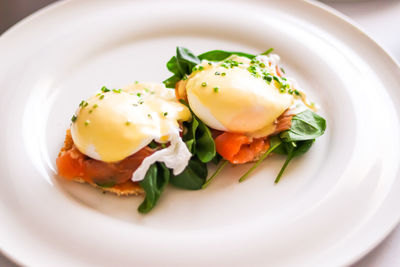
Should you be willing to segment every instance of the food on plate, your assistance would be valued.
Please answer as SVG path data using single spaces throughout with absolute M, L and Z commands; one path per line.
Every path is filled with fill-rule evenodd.
M 65 178 L 87 183 L 101 187 L 105 190 L 121 195 L 139 194 L 146 190 L 146 184 L 152 175 L 168 177 L 170 168 L 173 176 L 184 172 L 192 155 L 180 137 L 181 129 L 181 123 L 190 119 L 191 114 L 188 108 L 176 100 L 173 91 L 165 88 L 163 84 L 147 83 L 136 83 L 121 89 L 109 89 L 104 87 L 97 93 L 88 99 L 81 102 L 78 109 L 72 118 L 71 126 L 67 133 L 64 145 L 56 161 L 59 175 Z
M 168 69 L 175 74 L 163 82 L 169 87 L 175 88 L 178 99 L 187 104 L 196 117 L 214 132 L 214 140 L 217 153 L 225 160 L 221 165 L 225 166 L 227 161 L 233 164 L 241 164 L 255 161 L 260 162 L 270 153 L 287 154 L 287 160 L 274 182 L 278 182 L 284 170 L 291 159 L 308 151 L 315 139 L 324 133 L 326 126 L 325 119 L 315 113 L 315 104 L 308 103 L 305 92 L 298 86 L 295 80 L 287 76 L 284 71 L 279 65 L 280 57 L 269 50 L 259 56 L 240 52 L 231 52 L 215 50 L 196 56 L 186 48 L 178 47 L 176 55 L 167 64 Z M 252 169 L 240 178 L 240 182 L 247 178 Z
M 177 47 L 177 54 L 167 63 L 167 67 L 174 75 L 161 84 L 136 82 L 122 89 L 109 89 L 105 87 L 88 99 L 81 102 L 78 109 L 72 117 L 71 127 L 67 131 L 64 145 L 56 161 L 59 175 L 67 179 L 87 183 L 118 195 L 135 195 L 145 193 L 144 200 L 137 210 L 142 213 L 147 213 L 154 207 L 167 184 L 171 184 L 182 189 L 195 190 L 205 188 L 222 170 L 229 163 L 234 165 L 254 162 L 252 167 L 238 180 L 243 182 L 258 165 L 271 153 L 286 155 L 286 160 L 276 178 L 274 183 L 278 183 L 290 161 L 295 157 L 302 155 L 308 151 L 317 137 L 323 135 L 326 127 L 326 120 L 315 113 L 316 106 L 308 101 L 305 93 L 292 78 L 288 77 L 279 65 L 279 55 L 271 54 L 272 48 L 259 55 L 219 50 L 210 51 L 197 56 L 185 48 Z M 218 165 L 215 173 L 208 178 L 207 163 Z

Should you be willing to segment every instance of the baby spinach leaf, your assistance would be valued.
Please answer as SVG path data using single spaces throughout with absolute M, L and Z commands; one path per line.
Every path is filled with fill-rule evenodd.
M 277 135 L 270 137 L 270 148 L 267 153 L 274 153 L 288 156 L 286 160 L 275 180 L 275 184 L 279 182 L 287 166 L 293 158 L 305 154 L 310 149 L 316 138 L 322 135 L 326 128 L 326 123 L 325 119 L 310 110 L 307 110 L 294 116 L 292 120 L 291 128 Z M 249 173 L 253 171 L 261 162 L 265 158 L 264 155 L 254 165 L 239 181 L 242 181 L 247 178 Z
M 188 107 L 192 115 L 192 121 L 183 123 L 187 130 L 183 136 L 183 140 L 186 144 L 189 150 L 192 154 L 197 156 L 200 161 L 204 163 L 210 162 L 216 156 L 216 152 L 215 143 L 209 128 L 200 120 L 197 117 L 192 111 L 187 103 L 183 100 L 181 100 L 181 104 L 182 103 Z
M 294 142 L 286 142 L 282 143 L 284 149 L 287 156 L 286 160 L 275 180 L 274 182 L 275 184 L 279 182 L 283 174 L 283 173 L 291 160 L 295 157 L 305 154 L 311 147 L 315 140 L 316 139 L 313 139 L 309 140 Z
M 167 79 L 163 81 L 163 82 L 167 88 L 175 88 L 176 83 L 180 81 L 183 78 L 179 75 L 176 74 Z
M 214 158 L 216 154 L 216 150 L 215 143 L 212 137 L 211 133 L 209 129 L 202 121 L 198 120 L 199 124 L 195 133 L 196 139 L 195 152 L 198 157 L 201 161 L 205 163 L 209 162 Z
M 217 152 L 216 154 L 212 160 L 211 161 L 214 165 L 218 165 L 222 159 L 222 155 L 221 157 Z
M 232 55 L 236 55 L 246 57 L 251 59 L 257 56 L 251 54 L 240 52 L 233 52 L 221 50 L 214 50 L 206 52 L 198 56 L 194 55 L 189 49 L 182 47 L 177 46 L 176 51 L 176 56 L 173 56 L 166 64 L 169 71 L 175 74 L 162 82 L 169 88 L 174 88 L 177 82 L 181 80 L 184 76 L 192 73 L 192 68 L 199 64 L 200 64 L 203 59 L 211 61 L 221 61 L 227 58 Z
M 284 146 L 282 139 L 278 136 L 280 135 L 275 135 L 270 138 L 270 148 L 275 147 L 275 148 L 272 152 L 277 154 L 286 155 L 287 153 Z
M 214 50 L 203 53 L 197 57 L 201 60 L 216 61 L 221 61 L 233 55 L 235 55 L 245 57 L 251 59 L 255 58 L 256 56 L 251 54 L 240 52 L 235 52 L 220 50 Z
M 177 52 L 176 58 L 177 66 L 179 70 L 182 77 L 186 74 L 190 74 L 192 71 L 193 67 L 201 63 L 201 60 L 196 56 L 188 49 L 183 47 L 177 47 L 176 50 L 176 54 Z
M 174 56 L 167 62 L 167 66 L 168 70 L 174 74 L 174 75 L 167 79 L 162 82 L 169 88 L 174 88 L 177 82 L 183 78 L 185 74 L 189 74 L 192 72 L 192 68 L 201 62 L 199 58 L 192 53 L 191 51 L 186 48 L 182 47 L 176 47 L 176 56 Z
M 144 200 L 138 208 L 139 213 L 147 213 L 157 204 L 158 200 L 166 185 L 168 184 L 170 176 L 170 171 L 163 163 L 157 162 L 150 166 L 143 180 L 139 184 L 144 190 L 146 194 Z
M 314 139 L 322 135 L 326 128 L 326 123 L 325 119 L 310 110 L 306 110 L 296 115 L 292 118 L 292 122 L 290 130 L 285 131 L 280 134 L 281 139 L 285 142 L 290 142 L 307 140 Z
M 195 156 L 190 160 L 188 165 L 183 172 L 178 175 L 171 175 L 170 183 L 177 187 L 190 190 L 196 190 L 201 189 L 206 180 L 208 173 L 206 164 L 202 162 Z

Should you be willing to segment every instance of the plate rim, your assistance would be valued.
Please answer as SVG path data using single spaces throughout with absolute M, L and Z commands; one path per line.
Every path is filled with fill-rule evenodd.
M 375 40 L 356 22 L 346 15 L 324 3 L 313 0 L 301 0 L 302 3 L 317 8 L 321 11 L 327 12 L 334 17 L 346 23 L 347 27 L 350 27 L 363 35 L 372 44 L 381 50 L 386 57 L 387 58 L 381 60 L 389 60 L 398 71 L 400 71 L 400 62 L 393 55 L 393 54 Z M 0 35 L 0 44 L 3 42 L 7 42 L 8 36 L 18 31 L 33 21 L 37 20 L 53 11 L 53 10 L 61 8 L 71 2 L 78 2 L 75 0 L 60 0 L 52 3 L 40 9 L 19 21 Z M 361 248 L 356 249 L 357 253 L 354 253 L 352 258 L 342 258 L 347 261 L 341 263 L 348 265 L 352 265 L 369 253 L 385 239 L 386 239 L 391 232 L 400 224 L 400 211 L 397 214 L 392 216 L 391 222 L 387 223 L 391 227 L 387 227 L 380 236 Z M 31 262 L 23 262 L 19 253 L 12 252 L 7 249 L 5 245 L 0 242 L 0 252 L 9 260 L 18 265 L 25 266 Z M 263 3 L 263 0 L 251 0 L 246 3 Z M 224 1 L 233 4 L 243 2 L 243 0 L 237 0 L 232 2 L 228 1 Z M 164 2 L 160 0 L 151 0 L 154 2 Z M 183 2 L 183 0 L 175 0 L 172 2 Z M 141 2 L 137 0 L 133 0 L 136 2 Z M 90 2 L 90 0 L 86 0 L 85 1 Z

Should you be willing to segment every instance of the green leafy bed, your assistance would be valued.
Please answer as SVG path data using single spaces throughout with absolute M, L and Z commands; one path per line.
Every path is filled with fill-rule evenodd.
M 184 122 L 185 132 L 183 139 L 193 156 L 185 170 L 180 174 L 175 176 L 164 164 L 158 162 L 152 165 L 147 172 L 144 179 L 140 183 L 146 194 L 144 201 L 137 210 L 142 213 L 147 213 L 155 206 L 163 191 L 168 183 L 180 188 L 190 190 L 196 190 L 201 189 L 208 185 L 211 180 L 218 175 L 227 162 L 216 153 L 215 144 L 209 128 L 191 112 L 193 119 L 189 122 Z M 302 155 L 308 151 L 317 137 L 321 136 L 324 132 L 326 127 L 326 120 L 310 110 L 307 110 L 295 115 L 292 119 L 291 129 L 270 138 L 270 149 L 264 154 L 260 158 L 238 181 L 243 182 L 255 168 L 271 153 L 286 155 L 286 160 L 277 177 L 274 183 L 278 183 L 284 171 L 291 160 L 295 157 Z M 164 81 L 165 87 L 174 88 L 176 83 L 191 73 L 193 68 L 203 60 L 214 61 L 216 62 L 221 61 L 233 55 L 243 56 L 252 59 L 256 57 L 255 55 L 239 52 L 232 52 L 220 50 L 215 50 L 204 53 L 197 56 L 187 49 L 182 47 L 177 47 L 176 54 L 167 62 L 167 67 L 174 75 Z M 206 165 L 210 162 L 216 164 L 220 164 L 215 173 L 207 180 L 208 173 Z M 273 49 L 270 49 L 261 54 L 269 54 Z M 189 107 L 183 100 L 182 103 Z

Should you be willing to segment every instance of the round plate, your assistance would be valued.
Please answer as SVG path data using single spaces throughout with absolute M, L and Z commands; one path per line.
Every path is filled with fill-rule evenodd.
M 400 217 L 399 137 L 400 71 L 395 62 L 373 41 L 339 15 L 316 4 L 296 0 L 276 1 L 196 2 L 92 1 L 63 1 L 31 16 L 0 37 L 0 117 L 3 126 L 0 135 L 0 211 L 0 249 L 23 265 L 36 266 L 203 266 L 207 265 L 222 266 L 337 266 L 353 262 L 371 249 L 393 229 Z M 142 197 L 118 197 L 101 192 L 89 186 L 66 181 L 56 176 L 55 159 L 77 104 L 104 85 L 117 88 L 135 81 L 161 81 L 169 76 L 165 64 L 174 53 L 177 45 L 187 47 L 198 53 L 214 49 L 221 49 L 260 53 L 271 47 L 281 56 L 283 66 L 321 107 L 320 113 L 327 118 L 327 131 L 306 155 L 293 161 L 279 184 L 274 186 L 273 181 L 285 158 L 274 156 L 265 161 L 245 183 L 238 184 L 237 179 L 249 166 L 228 168 L 206 190 L 186 191 L 168 187 L 157 206 L 150 214 L 142 215 L 135 211 Z

